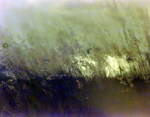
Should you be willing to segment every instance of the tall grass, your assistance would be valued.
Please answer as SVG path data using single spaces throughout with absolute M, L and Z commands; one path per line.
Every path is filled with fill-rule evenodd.
M 80 77 L 91 78 L 95 76 L 104 76 L 113 78 L 118 76 L 123 77 L 126 75 L 129 77 L 139 74 L 145 74 L 149 73 L 149 23 L 148 4 L 137 2 L 106 1 L 100 2 L 101 1 L 90 4 L 87 4 L 83 2 L 66 2 L 59 4 L 45 4 L 16 7 L 12 6 L 3 10 L 1 21 L 1 37 L 2 43 L 8 42 L 9 48 L 3 49 L 5 58 L 5 62 L 9 65 L 8 68 L 14 68 L 28 70 L 33 73 L 37 73 L 40 75 L 48 75 L 62 72 Z M 90 63 L 89 61 L 95 61 L 95 64 Z M 117 63 L 112 66 L 112 62 Z M 131 58 L 130 62 L 126 59 Z

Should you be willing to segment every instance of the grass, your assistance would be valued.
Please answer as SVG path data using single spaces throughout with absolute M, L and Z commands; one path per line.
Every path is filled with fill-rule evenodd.
M 143 83 L 142 79 L 148 82 L 149 80 L 149 31 L 149 23 L 148 4 L 135 2 L 112 2 L 104 1 L 91 4 L 84 4 L 86 3 L 75 4 L 75 2 L 67 2 L 63 4 L 40 4 L 39 6 L 29 5 L 31 6 L 16 7 L 10 6 L 3 10 L 1 20 L 3 23 L 0 22 L 1 31 L 0 40 L 3 44 L 7 43 L 8 47 L 0 50 L 2 59 L 0 59 L 2 64 L 12 73 L 9 74 L 15 75 L 16 79 L 6 81 L 7 77 L 9 80 L 11 76 L 1 76 L 1 81 L 6 82 L 0 85 L 0 90 L 2 102 L 7 100 L 11 109 L 7 107 L 9 105 L 0 105 L 2 109 L 0 112 L 2 114 L 14 112 L 24 112 L 32 111 L 26 115 L 35 116 L 31 113 L 38 114 L 39 111 L 44 110 L 49 112 L 70 113 L 90 113 L 90 107 L 94 107 L 111 110 L 110 102 L 118 98 L 120 98 L 119 103 L 126 105 L 133 102 L 133 109 L 134 107 L 134 96 L 143 91 L 148 92 L 149 85 Z M 144 97 L 140 104 L 148 104 L 147 101 Z M 67 75 L 62 77 L 57 74 Z M 134 84 L 135 84 L 135 88 L 130 88 Z M 122 99 L 127 100 L 123 104 Z M 120 80 L 121 85 L 116 80 Z M 128 86 L 122 86 L 121 84 L 124 84 Z M 102 112 L 98 112 L 98 114 L 103 114 Z M 139 101 L 139 97 L 136 101 Z M 126 107 L 122 107 L 123 110 Z M 122 98 L 122 93 L 124 97 Z
M 3 44 L 7 43 L 8 47 L 0 50 L 2 59 L 1 61 L 11 73 L 15 75 L 16 79 L 6 81 L 7 78 L 10 79 L 10 77 L 2 76 L 0 80 L 4 82 L 0 87 L 1 98 L 3 103 L 2 107 L 1 114 L 18 113 L 24 113 L 28 116 L 38 116 L 39 112 L 46 111 L 53 114 L 53 112 L 58 113 L 88 113 L 101 115 L 103 113 L 101 109 L 111 111 L 120 108 L 120 111 L 128 108 L 132 110 L 130 107 L 136 108 L 134 106 L 139 104 L 141 110 L 146 104 L 146 108 L 149 106 L 147 102 L 149 96 L 138 96 L 142 92 L 149 92 L 149 84 L 144 84 L 142 80 L 149 81 L 149 39 L 149 23 L 148 4 L 135 2 L 111 2 L 105 1 L 92 4 L 87 4 L 83 3 L 77 4 L 70 2 L 58 5 L 57 4 L 40 4 L 39 6 L 29 5 L 31 6 L 15 7 L 11 6 L 5 9 L 1 20 L 4 23 L 0 23 L 1 31 L 1 35 L 0 40 Z M 93 107 L 99 108 L 98 113 L 93 112 L 89 109 Z M 9 102 L 9 107 L 3 102 Z M 57 74 L 67 75 L 62 77 Z M 120 80 L 121 85 L 116 80 Z M 123 87 L 121 84 L 128 85 Z M 136 87 L 132 87 L 134 83 Z M 127 105 L 122 107 L 119 105 Z M 115 104 L 115 101 L 120 102 Z
M 148 7 L 145 3 L 125 2 L 105 1 L 92 4 L 87 4 L 83 3 L 77 4 L 68 2 L 59 6 L 51 4 L 43 6 L 44 5 L 34 6 L 14 7 L 6 8 L 2 18 L 3 24 L 1 24 L 1 39 L 3 43 L 8 43 L 9 47 L 3 51 L 5 58 L 5 62 L 9 69 L 13 70 L 13 68 L 25 70 L 29 70 L 33 74 L 45 75 L 45 76 L 58 73 L 61 71 L 64 73 L 73 75 L 79 77 L 84 77 L 87 79 L 97 76 L 102 76 L 103 73 L 107 78 L 111 77 L 115 77 L 119 76 L 128 78 L 123 75 L 128 74 L 129 78 L 130 77 L 135 74 L 143 75 L 149 73 L 149 20 Z M 112 56 L 112 61 L 116 61 L 116 69 L 122 68 L 120 69 L 128 69 L 124 73 L 120 71 L 122 70 L 117 71 L 113 69 L 110 60 L 108 61 L 109 56 Z M 97 65 L 92 65 L 84 60 L 77 60 L 76 57 L 83 58 L 88 58 L 90 62 L 90 60 L 96 61 Z M 130 56 L 131 60 L 129 64 L 127 60 Z M 90 50 L 88 55 L 88 52 L 89 48 Z M 89 74 L 85 74 L 89 71 Z M 121 60 L 122 64 L 120 62 Z

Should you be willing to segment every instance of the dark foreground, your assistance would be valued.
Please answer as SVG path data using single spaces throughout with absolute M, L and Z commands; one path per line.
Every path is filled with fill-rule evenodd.
M 36 79 L 26 80 L 22 79 L 18 80 L 8 80 L 12 78 L 1 75 L 0 82 L 1 82 L 0 91 L 0 109 L 1 117 L 8 117 L 6 116 L 13 117 L 150 117 L 150 84 L 146 84 L 143 80 L 136 79 L 133 81 L 134 87 L 130 88 L 127 84 L 127 86 L 120 84 L 118 80 L 114 79 L 93 79 L 92 81 L 88 82 L 81 78 L 74 78 L 70 76 L 61 76 L 59 75 L 52 78 L 42 79 L 38 77 Z

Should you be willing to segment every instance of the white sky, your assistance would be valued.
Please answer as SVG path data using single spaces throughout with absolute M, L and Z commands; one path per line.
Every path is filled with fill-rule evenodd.
M 21 5 L 26 3 L 27 4 L 34 4 L 35 5 L 41 3 L 39 2 L 43 2 L 44 4 L 44 2 L 55 3 L 62 3 L 67 1 L 78 2 L 82 2 L 80 1 L 88 3 L 93 3 L 95 1 L 108 1 L 106 0 L 0 0 L 0 6 L 1 8 L 7 6 L 12 5 L 17 6 L 21 6 Z M 120 1 L 134 1 L 138 2 L 139 1 L 144 1 L 142 2 L 146 1 L 150 1 L 150 0 L 119 0 Z M 107 0 L 110 1 L 112 0 Z M 116 1 L 118 1 L 116 0 L 114 0 Z

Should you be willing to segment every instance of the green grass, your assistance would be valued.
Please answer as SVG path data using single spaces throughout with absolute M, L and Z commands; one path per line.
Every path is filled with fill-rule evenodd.
M 80 60 L 82 65 L 80 65 L 91 69 L 91 74 L 83 77 L 87 77 L 102 76 L 103 72 L 105 75 L 108 70 L 111 74 L 112 68 L 110 68 L 106 71 L 105 67 L 111 66 L 112 63 L 106 62 L 108 56 L 113 56 L 113 59 L 117 61 L 118 69 L 120 65 L 124 67 L 128 66 L 128 73 L 123 73 L 119 70 L 119 75 L 129 74 L 129 76 L 136 74 L 147 74 L 149 71 L 149 64 L 147 58 L 149 50 L 149 37 L 148 39 L 149 31 L 149 23 L 148 4 L 144 3 L 136 2 L 108 2 L 105 1 L 92 4 L 85 4 L 83 3 L 77 4 L 69 2 L 68 3 L 57 6 L 57 4 L 53 5 L 44 5 L 46 6 L 39 5 L 38 7 L 34 6 L 18 8 L 10 7 L 10 9 L 7 9 L 3 17 L 4 24 L 1 24 L 2 34 L 1 38 L 3 43 L 7 42 L 9 46 L 7 49 L 3 50 L 6 58 L 6 63 L 13 67 L 28 69 L 32 72 L 32 71 L 40 74 L 54 74 L 60 72 L 61 70 L 65 73 L 72 74 L 79 76 L 83 76 L 83 72 L 79 67 L 79 61 L 74 58 L 74 56 L 80 56 L 84 58 L 88 58 L 90 60 L 96 61 L 96 66 L 94 66 L 84 60 Z M 133 60 L 130 64 L 125 60 L 130 56 Z M 115 75 L 110 74 L 106 77 L 116 77 L 116 72 Z M 87 54 L 87 50 L 91 48 L 90 54 Z M 125 63 L 120 64 L 119 61 L 123 61 Z

